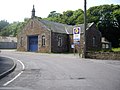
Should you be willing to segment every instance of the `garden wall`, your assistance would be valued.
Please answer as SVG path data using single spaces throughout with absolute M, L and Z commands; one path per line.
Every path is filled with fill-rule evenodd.
M 86 54 L 86 58 L 97 59 L 110 60 L 120 60 L 120 52 L 87 52 Z

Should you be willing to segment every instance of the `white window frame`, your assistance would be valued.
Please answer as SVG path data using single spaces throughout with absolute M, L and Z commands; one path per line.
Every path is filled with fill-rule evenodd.
M 58 47 L 62 47 L 62 37 L 60 36 L 58 36 Z

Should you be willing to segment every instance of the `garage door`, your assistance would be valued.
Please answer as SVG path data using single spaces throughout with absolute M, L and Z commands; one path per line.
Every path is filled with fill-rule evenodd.
M 29 36 L 29 51 L 35 52 L 38 51 L 38 36 Z

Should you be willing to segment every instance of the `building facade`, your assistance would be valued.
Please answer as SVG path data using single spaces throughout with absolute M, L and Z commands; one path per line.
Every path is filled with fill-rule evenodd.
M 54 53 L 58 53 L 73 52 L 73 48 L 70 46 L 73 45 L 73 28 L 77 26 L 68 25 L 54 22 L 53 22 L 41 19 L 36 18 L 35 15 L 35 10 L 33 6 L 32 14 L 31 18 L 20 33 L 18 35 L 18 39 L 17 50 L 20 51 L 27 51 L 40 52 L 44 53 L 43 52 L 49 53 L 53 52 Z M 101 35 L 100 33 L 96 28 L 94 23 L 90 23 L 92 24 L 88 24 L 88 27 L 86 31 L 86 49 L 88 50 L 92 48 L 93 49 L 97 48 L 101 48 Z M 81 27 L 81 31 L 82 29 L 80 44 L 82 44 L 78 47 L 82 47 L 83 38 L 83 34 L 82 34 L 84 29 L 83 24 L 82 24 L 78 26 Z

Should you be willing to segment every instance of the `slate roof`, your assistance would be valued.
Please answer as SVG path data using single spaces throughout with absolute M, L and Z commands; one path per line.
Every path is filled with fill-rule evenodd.
M 69 34 L 73 34 L 73 28 L 76 27 L 81 27 L 81 32 L 83 32 L 84 28 L 84 24 L 76 25 L 75 26 L 71 25 L 64 24 L 50 21 L 41 19 L 42 20 L 38 20 L 42 23 L 48 28 L 54 32 L 61 33 Z M 92 23 L 88 23 L 87 28 L 92 27 L 90 26 L 94 24 Z
M 48 28 L 54 32 L 63 33 L 67 34 L 66 33 L 66 29 L 65 29 L 67 25 L 63 24 L 50 21 L 46 20 L 42 20 L 41 18 L 40 22 L 42 23 Z

